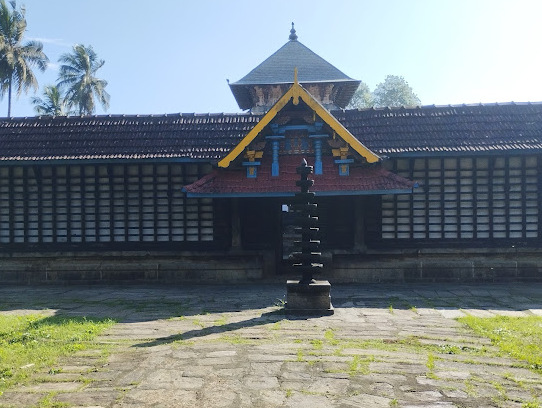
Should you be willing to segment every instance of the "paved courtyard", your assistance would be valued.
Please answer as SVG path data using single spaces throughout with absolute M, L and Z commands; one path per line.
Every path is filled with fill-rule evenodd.
M 110 346 L 110 353 L 106 359 L 91 350 L 63 360 L 58 369 L 42 373 L 29 385 L 13 389 L 0 397 L 0 407 L 31 407 L 47 395 L 72 407 L 308 407 L 313 408 L 326 407 L 523 407 L 527 402 L 542 401 L 542 377 L 527 368 L 525 363 L 498 354 L 489 341 L 472 333 L 455 319 L 468 313 L 477 316 L 542 314 L 542 291 L 538 284 L 418 285 L 332 285 L 333 316 L 300 318 L 284 315 L 285 284 L 262 284 L 240 286 L 80 286 L 0 287 L 0 313 L 35 313 L 114 318 L 119 322 L 100 337 L 97 342 Z

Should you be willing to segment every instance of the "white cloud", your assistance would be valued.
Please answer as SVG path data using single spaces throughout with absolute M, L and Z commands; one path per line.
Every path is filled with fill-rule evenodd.
M 61 47 L 71 48 L 73 44 L 68 43 L 62 39 L 54 38 L 47 38 L 33 37 L 29 37 L 28 40 L 34 41 L 38 41 L 44 44 L 48 44 L 55 45 Z

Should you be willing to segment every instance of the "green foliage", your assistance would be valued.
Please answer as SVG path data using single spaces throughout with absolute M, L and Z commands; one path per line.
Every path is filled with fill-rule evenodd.
M 373 94 L 375 107 L 387 107 L 410 106 L 416 106 L 421 103 L 419 99 L 413 91 L 406 80 L 401 76 L 388 75 L 383 82 L 377 85 Z
M 327 329 L 324 333 L 324 337 L 327 342 L 331 345 L 336 345 L 339 343 L 338 340 L 335 339 L 335 333 L 333 329 Z
M 431 353 L 430 352 L 427 356 L 427 358 L 426 367 L 427 367 L 429 371 L 433 371 L 435 367 L 435 356 Z
M 436 358 L 432 353 L 428 353 L 427 358 L 426 366 L 428 370 L 426 374 L 427 377 L 430 378 L 434 379 L 438 379 L 438 378 L 434 372 L 435 366 L 435 362 Z
M 375 357 L 371 356 L 365 359 L 358 355 L 354 355 L 352 361 L 348 365 L 348 372 L 351 376 L 355 375 L 360 374 L 366 375 L 370 373 L 369 365 L 372 360 L 373 362 Z
M 69 404 L 56 401 L 52 400 L 56 393 L 51 392 L 44 397 L 38 401 L 38 403 L 37 407 L 40 408 L 61 408 L 68 407 L 71 405 Z
M 11 102 L 13 89 L 15 88 L 18 96 L 23 92 L 27 93 L 30 88 L 37 90 L 38 86 L 38 82 L 32 70 L 33 66 L 44 72 L 49 61 L 43 50 L 43 44 L 38 41 L 29 41 L 23 44 L 24 35 L 26 31 L 27 24 L 25 15 L 26 11 L 24 7 L 17 8 L 16 1 L 10 1 L 8 6 L 5 0 L 0 0 L 0 93 L 3 97 L 7 92 L 8 96 L 8 117 L 11 116 Z
M 233 345 L 252 344 L 253 344 L 253 340 L 242 337 L 240 334 L 235 333 L 233 334 L 224 335 L 220 336 L 219 341 L 228 343 Z
M 323 348 L 323 344 L 322 340 L 318 339 L 315 339 L 311 340 L 311 342 L 312 345 L 315 350 L 321 350 Z
M 477 397 L 477 394 L 476 387 L 473 381 L 469 379 L 464 380 L 465 390 L 466 394 L 472 397 Z
M 402 76 L 388 75 L 383 82 L 379 83 L 372 93 L 366 83 L 361 82 L 346 109 L 362 109 L 376 107 L 389 107 L 416 106 L 422 103 L 408 83 Z
M 214 322 L 214 324 L 217 326 L 223 326 L 227 324 L 228 322 L 228 320 L 226 316 L 223 315 Z
M 86 115 L 93 114 L 96 109 L 96 100 L 106 111 L 109 107 L 110 96 L 105 90 L 107 85 L 107 81 L 96 77 L 97 71 L 105 64 L 105 60 L 100 60 L 91 46 L 86 46 L 78 44 L 73 47 L 72 52 L 61 55 L 59 61 L 62 65 L 60 66 L 57 85 L 61 90 L 65 91 L 67 105 L 71 108 L 75 107 L 81 115 Z
M 60 91 L 58 87 L 49 85 L 44 88 L 43 94 L 43 98 L 39 97 L 33 97 L 31 101 L 34 106 L 35 112 L 39 115 L 60 116 L 64 116 L 70 113 L 67 109 L 65 100 Z
M 374 99 L 372 94 L 367 84 L 363 82 L 361 82 L 354 94 L 352 98 L 347 107 L 347 109 L 359 109 L 370 108 L 374 106 Z
M 47 317 L 37 315 L 15 316 L 0 316 L 0 393 L 4 391 L 11 386 L 18 383 L 24 383 L 30 376 L 34 372 L 47 367 L 53 368 L 59 357 L 71 354 L 77 351 L 86 349 L 92 346 L 92 340 L 104 330 L 114 324 L 114 321 L 107 319 L 91 319 L 76 317 L 63 317 L 59 316 Z
M 467 325 L 480 335 L 490 338 L 495 345 L 504 352 L 517 359 L 527 361 L 532 369 L 537 372 L 542 373 L 542 317 L 538 316 L 517 317 L 501 316 L 489 318 L 479 318 L 472 316 L 467 316 L 457 319 L 461 322 Z

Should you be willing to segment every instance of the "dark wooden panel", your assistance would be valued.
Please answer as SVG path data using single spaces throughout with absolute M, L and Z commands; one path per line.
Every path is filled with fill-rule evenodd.
M 0 208 L 2 212 L 0 219 L 0 247 L 5 248 L 24 248 L 23 244 L 31 244 L 32 249 L 47 248 L 59 249 L 65 248 L 102 248 L 98 243 L 114 243 L 123 248 L 127 242 L 132 244 L 177 242 L 181 246 L 191 241 L 190 248 L 199 243 L 212 244 L 215 239 L 214 223 L 215 211 L 213 199 L 186 199 L 181 190 L 183 185 L 195 180 L 209 170 L 207 165 L 189 164 L 109 164 L 71 164 L 67 165 L 13 166 L 0 167 L 3 176 L 0 180 Z
M 453 242 L 464 243 L 476 241 L 475 245 L 496 246 L 509 245 L 510 241 L 522 244 L 540 241 L 540 185 L 539 156 L 502 156 L 423 158 L 395 159 L 389 167 L 396 173 L 418 182 L 421 186 L 411 195 L 382 196 L 382 226 L 380 239 L 374 234 L 372 240 L 379 245 L 398 245 L 415 246 L 425 242 L 431 245 L 448 245 Z

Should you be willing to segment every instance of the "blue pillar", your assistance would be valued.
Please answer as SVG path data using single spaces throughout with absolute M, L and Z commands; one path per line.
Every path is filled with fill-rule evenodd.
M 315 155 L 314 174 L 319 175 L 323 174 L 322 151 L 322 139 L 329 137 L 327 134 L 316 134 L 314 135 L 309 135 L 309 138 L 313 139 L 313 143 Z
M 318 139 L 317 139 L 315 141 L 314 139 L 315 158 L 314 174 L 320 175 L 323 173 L 322 154 L 322 141 Z
M 285 136 L 279 135 L 270 135 L 265 138 L 272 141 L 272 165 L 271 172 L 272 176 L 279 176 L 279 160 L 280 140 L 281 140 L 285 138 Z
M 279 141 L 277 140 L 273 140 L 272 151 L 272 176 L 279 176 L 279 160 L 278 162 L 279 156 Z

